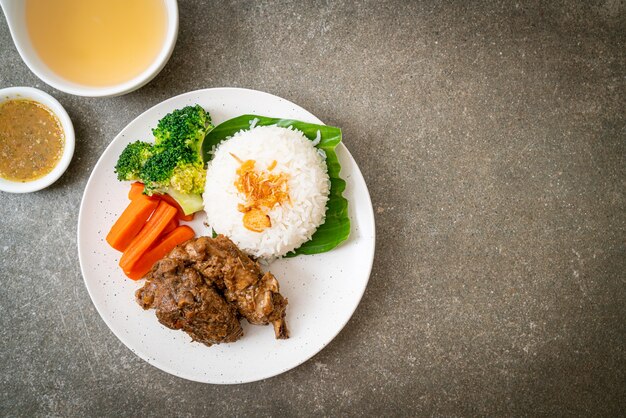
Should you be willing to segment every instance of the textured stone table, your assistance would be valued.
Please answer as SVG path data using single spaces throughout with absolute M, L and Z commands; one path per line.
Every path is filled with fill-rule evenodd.
M 183 0 L 180 5 L 180 35 L 174 54 L 163 72 L 146 87 L 123 97 L 101 99 L 72 97 L 49 88 L 28 71 L 12 44 L 6 22 L 0 20 L 0 87 L 23 85 L 38 87 L 56 96 L 72 116 L 77 134 L 76 155 L 67 173 L 51 189 L 26 195 L 0 194 L 0 416 L 21 416 L 380 415 L 617 415 L 626 408 L 626 33 L 626 5 L 619 1 L 601 1 L 588 5 L 499 2 L 489 1 L 468 7 L 439 1 L 213 2 Z M 296 102 L 327 122 L 344 128 L 346 144 L 358 162 L 369 185 L 377 218 L 377 254 L 368 289 L 351 322 L 327 348 L 297 369 L 265 381 L 236 386 L 194 384 L 166 374 L 137 358 L 110 332 L 93 307 L 83 283 L 77 258 L 76 229 L 79 204 L 88 177 L 103 149 L 126 124 L 144 110 L 168 97 L 195 89 L 221 86 L 246 87 L 270 92 Z

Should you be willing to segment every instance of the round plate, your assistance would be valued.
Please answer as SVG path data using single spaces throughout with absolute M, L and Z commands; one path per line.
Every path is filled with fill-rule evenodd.
M 151 130 L 165 114 L 187 105 L 199 104 L 209 112 L 215 124 L 243 114 L 257 114 L 272 117 L 290 118 L 315 123 L 322 122 L 304 109 L 288 101 L 266 93 L 246 89 L 218 88 L 190 92 L 167 100 L 149 109 L 125 127 L 106 149 L 93 170 L 83 195 L 78 222 L 78 250 L 82 273 L 87 289 L 98 312 L 115 335 L 138 356 L 164 371 L 189 380 L 219 384 L 231 384 L 255 381 L 277 375 L 299 365 L 320 351 L 340 332 L 355 310 L 364 292 L 371 271 L 375 245 L 374 215 L 367 187 L 357 164 L 343 144 L 336 149 L 342 167 L 341 176 L 348 182 L 344 196 L 348 199 L 351 224 L 351 237 L 333 251 L 322 254 L 276 260 L 267 267 L 279 280 L 281 294 L 289 300 L 286 319 L 291 335 L 288 340 L 275 340 L 272 326 L 253 326 L 242 320 L 244 335 L 238 342 L 209 347 L 193 341 L 186 333 L 169 329 L 158 322 L 154 310 L 144 311 L 135 301 L 134 292 L 144 283 L 126 279 L 118 265 L 120 254 L 106 244 L 105 237 L 115 220 L 128 204 L 129 184 L 117 181 L 113 169 L 119 155 L 128 143 L 137 139 L 151 140 Z M 197 215 L 191 225 L 198 235 L 209 235 L 204 214 Z

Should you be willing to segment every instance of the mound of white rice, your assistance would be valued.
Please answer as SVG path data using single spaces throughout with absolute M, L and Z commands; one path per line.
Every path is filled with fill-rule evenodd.
M 226 235 L 243 251 L 254 256 L 267 259 L 284 255 L 308 241 L 316 230 L 324 221 L 330 186 L 324 154 L 314 147 L 313 143 L 298 130 L 273 126 L 260 126 L 247 131 L 241 131 L 223 142 L 215 149 L 214 156 L 208 166 L 205 190 L 203 197 L 209 225 L 218 233 Z M 245 204 L 245 197 L 237 191 L 235 184 L 238 177 L 237 170 L 241 165 L 233 155 L 242 161 L 255 160 L 255 170 L 267 170 L 275 160 L 276 164 L 271 173 L 285 173 L 288 177 L 288 191 L 291 202 L 285 202 L 276 205 L 267 212 L 272 225 L 261 232 L 253 232 L 243 226 L 243 213 L 238 210 L 238 204 Z

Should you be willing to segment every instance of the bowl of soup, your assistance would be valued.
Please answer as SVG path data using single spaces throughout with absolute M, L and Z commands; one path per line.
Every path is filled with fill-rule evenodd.
M 28 87 L 12 87 L 0 90 L 0 191 L 16 193 L 25 193 L 40 190 L 54 183 L 67 169 L 74 153 L 75 139 L 73 126 L 68 114 L 60 103 L 50 95 L 40 90 Z
M 27 66 L 43 81 L 56 89 L 73 95 L 93 97 L 114 96 L 130 92 L 146 84 L 160 72 L 170 57 L 177 39 L 178 27 L 178 9 L 176 0 L 25 0 L 21 1 L 0 0 L 12 36 L 17 49 Z

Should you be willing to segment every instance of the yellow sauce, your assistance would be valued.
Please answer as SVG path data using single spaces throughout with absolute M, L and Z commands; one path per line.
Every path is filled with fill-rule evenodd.
M 33 45 L 40 58 L 51 70 L 67 80 L 80 84 L 97 87 L 115 85 L 132 79 L 148 68 L 158 55 L 164 43 L 167 25 L 165 5 L 163 0 L 26 0 L 26 15 L 27 29 Z
M 57 117 L 46 107 L 40 103 L 28 100 L 9 100 L 0 104 L 0 177 L 14 181 L 25 182 L 34 180 L 42 177 L 49 173 L 58 163 L 63 153 L 65 138 L 61 124 Z

